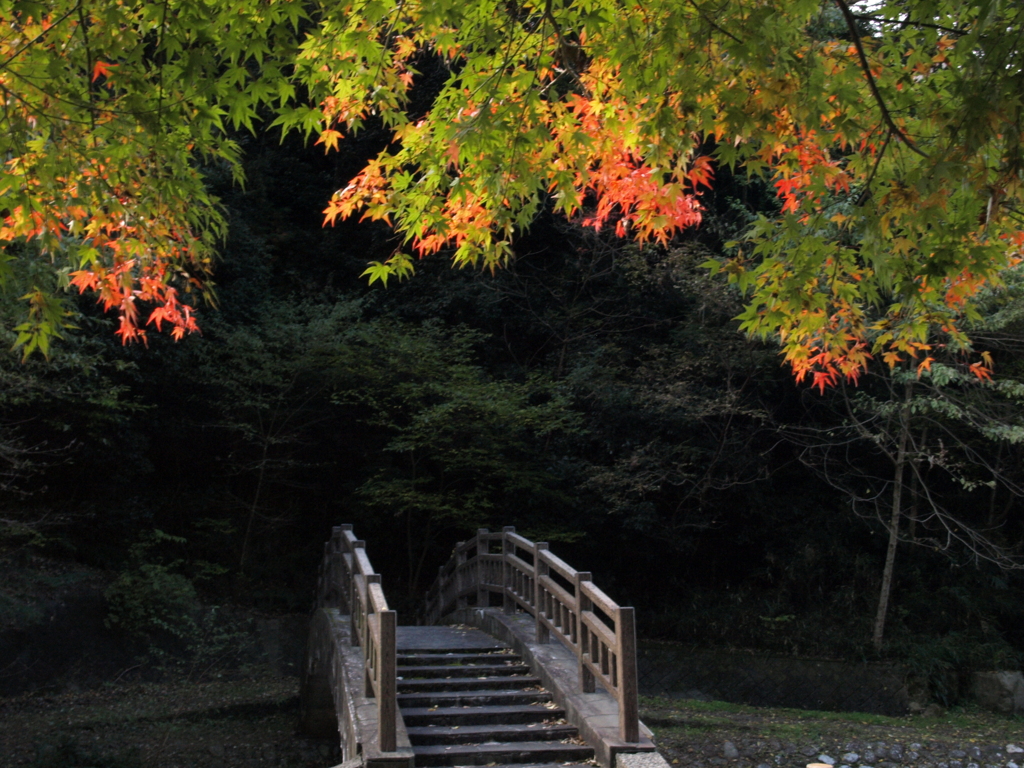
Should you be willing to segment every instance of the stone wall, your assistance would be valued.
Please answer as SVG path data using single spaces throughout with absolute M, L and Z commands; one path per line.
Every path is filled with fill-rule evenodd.
M 972 698 L 984 709 L 1004 714 L 1024 714 L 1024 675 L 1018 671 L 992 671 L 990 672 L 975 672 L 972 678 Z

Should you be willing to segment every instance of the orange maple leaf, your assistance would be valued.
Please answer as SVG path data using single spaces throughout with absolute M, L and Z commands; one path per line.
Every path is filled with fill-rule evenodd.
M 991 380 L 991 372 L 990 368 L 986 366 L 984 362 L 977 362 L 969 365 L 969 369 L 979 380 Z
M 91 81 L 94 82 L 102 76 L 103 77 L 109 79 L 111 74 L 111 70 L 119 65 L 101 61 L 97 61 L 94 66 Z
M 319 144 L 323 143 L 325 146 L 325 152 L 332 149 L 337 150 L 339 141 L 342 137 L 342 135 L 339 131 L 332 129 L 325 129 L 321 134 L 315 144 Z

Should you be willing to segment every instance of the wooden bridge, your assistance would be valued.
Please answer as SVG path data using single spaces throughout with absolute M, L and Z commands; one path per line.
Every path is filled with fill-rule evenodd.
M 302 680 L 303 729 L 340 739 L 345 764 L 387 768 L 504 764 L 506 768 L 522 766 L 598 764 L 607 768 L 657 768 L 665 763 L 657 754 L 648 729 L 638 719 L 634 609 L 618 605 L 593 584 L 590 573 L 576 571 L 549 551 L 547 543 L 535 543 L 506 528 L 498 534 L 481 529 L 473 539 L 459 544 L 427 594 L 425 626 L 399 626 L 361 541 L 348 525 L 335 528 L 324 549 Z

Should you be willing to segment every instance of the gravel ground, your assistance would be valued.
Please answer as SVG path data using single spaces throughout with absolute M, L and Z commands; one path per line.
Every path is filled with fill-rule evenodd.
M 109 685 L 93 690 L 27 695 L 0 700 L 0 768 L 254 768 L 259 767 L 324 768 L 341 762 L 335 743 L 295 735 L 298 712 L 297 679 L 267 674 L 240 679 L 196 683 L 187 681 Z M 934 717 L 887 718 L 873 715 L 820 713 L 665 700 L 645 700 L 641 717 L 654 730 L 660 750 L 672 768 L 803 768 L 811 763 L 833 764 L 837 768 L 1024 768 L 1024 719 L 959 713 Z
M 1020 768 L 1024 749 L 1015 744 L 979 744 L 935 741 L 921 742 L 887 742 L 818 740 L 803 745 L 771 739 L 746 738 L 735 741 L 726 740 L 716 744 L 702 744 L 699 749 L 679 749 L 679 745 L 664 744 L 662 749 L 672 756 L 671 763 L 698 768 L 705 766 L 728 766 L 758 768 L 802 768 L 810 764 L 833 765 L 839 768 Z
M 957 712 L 931 717 L 892 718 L 854 713 L 819 713 L 654 699 L 644 703 L 642 718 L 654 730 L 659 748 L 670 764 L 684 768 L 802 768 L 814 762 L 838 768 L 1024 768 L 1024 719 L 973 712 Z

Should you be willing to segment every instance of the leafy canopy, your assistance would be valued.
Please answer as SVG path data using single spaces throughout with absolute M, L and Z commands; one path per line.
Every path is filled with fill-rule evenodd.
M 0 0 L 0 244 L 6 254 L 32 248 L 52 261 L 64 284 L 97 292 L 106 309 L 116 308 L 122 321 L 117 332 L 125 342 L 145 337 L 145 324 L 170 325 L 175 338 L 197 329 L 191 308 L 181 300 L 180 290 L 204 290 L 216 242 L 225 232 L 225 216 L 204 185 L 199 164 L 225 163 L 240 178 L 239 149 L 227 129 L 252 126 L 260 105 L 290 99 L 295 90 L 283 71 L 280 55 L 289 49 L 301 11 L 299 4 L 206 1 Z M 63 321 L 52 294 L 38 288 L 24 297 L 31 302 L 30 317 L 17 330 L 26 355 L 38 346 L 44 352 Z M 0 259 L 0 280 L 8 277 L 8 259 Z M 141 303 L 153 305 L 146 318 Z
M 443 2 L 340 4 L 303 43 L 301 73 L 322 108 L 325 123 L 319 139 L 329 146 L 373 116 L 393 131 L 395 141 L 331 200 L 327 220 L 356 214 L 392 223 L 417 254 L 451 250 L 453 261 L 495 267 L 510 258 L 514 236 L 546 204 L 596 227 L 615 221 L 617 234 L 662 242 L 701 220 L 700 192 L 718 163 L 772 180 L 781 202 L 778 216 L 760 218 L 734 258 L 717 263 L 750 295 L 742 326 L 755 335 L 778 335 L 798 379 L 812 372 L 819 387 L 859 374 L 873 352 L 892 364 L 910 356 L 926 364 L 936 331 L 948 345 L 969 347 L 962 323 L 974 316 L 971 298 L 1019 260 L 1023 239 L 1019 224 L 1021 180 L 1022 7 L 990 1 L 969 5 L 948 1 L 875 3 L 867 10 L 838 1 L 664 0 L 625 5 L 607 0 L 568 3 Z M 448 64 L 447 79 L 425 115 L 406 109 L 418 66 L 440 57 Z M 409 270 L 411 261 L 401 254 L 389 265 L 374 265 L 370 279 Z
M 405 244 L 388 262 L 370 265 L 370 281 L 411 273 L 414 257 L 444 252 L 457 264 L 498 268 L 513 257 L 515 239 L 543 207 L 638 240 L 664 243 L 701 220 L 700 194 L 722 165 L 772 181 L 779 196 L 779 215 L 761 217 L 728 258 L 713 263 L 749 294 L 742 328 L 753 334 L 778 337 L 798 380 L 811 374 L 819 387 L 857 376 L 873 354 L 892 365 L 912 357 L 927 367 L 934 343 L 968 351 L 974 296 L 1019 261 L 1024 241 L 1020 225 L 1024 7 L 998 0 L 849 3 L 844 0 L 651 0 L 642 4 L 603 0 L 428 0 L 364 0 L 333 3 L 231 0 L 102 3 L 62 0 L 42 6 L 0 0 L 3 37 L 0 53 L 7 164 L 1 187 L 9 222 L 1 237 L 11 244 L 31 238 L 70 263 L 77 287 L 99 289 L 105 303 L 121 308 L 125 339 L 139 332 L 135 300 L 156 301 L 155 324 L 167 319 L 180 334 L 194 326 L 173 289 L 171 275 L 200 279 L 224 220 L 200 181 L 196 159 L 239 162 L 227 128 L 250 127 L 262 106 L 276 110 L 276 125 L 314 135 L 327 150 L 371 122 L 391 133 L 390 144 L 330 200 L 326 221 L 357 215 L 391 224 Z M 983 357 L 974 372 L 987 376 L 989 364 Z

